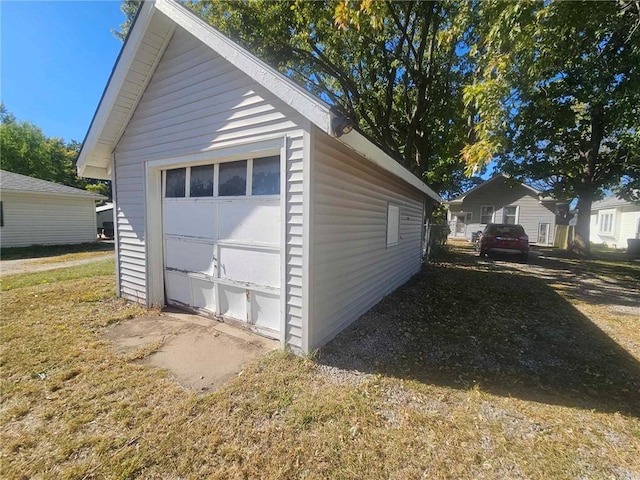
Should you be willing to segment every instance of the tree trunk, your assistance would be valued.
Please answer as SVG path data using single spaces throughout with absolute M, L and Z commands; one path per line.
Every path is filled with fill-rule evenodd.
M 578 210 L 577 221 L 574 240 L 569 247 L 570 250 L 582 256 L 588 256 L 590 253 L 590 244 L 589 240 L 590 234 L 590 220 L 591 208 L 593 201 L 593 191 L 583 191 L 578 198 L 577 208 Z
M 605 113 L 603 104 L 596 103 L 591 109 L 591 137 L 589 143 L 589 147 L 584 157 L 584 163 L 582 171 L 580 188 L 578 190 L 578 215 L 575 233 L 575 238 L 569 249 L 582 256 L 588 256 L 590 253 L 590 219 L 591 211 L 594 195 L 598 189 L 594 182 L 594 177 L 598 160 L 600 146 L 605 134 Z

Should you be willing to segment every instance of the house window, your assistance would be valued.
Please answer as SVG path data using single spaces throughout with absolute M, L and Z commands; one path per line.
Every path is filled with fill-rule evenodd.
M 468 212 L 466 213 L 465 224 L 469 225 L 472 221 L 473 215 L 472 217 L 472 212 Z
M 270 157 L 259 158 L 253 160 L 252 183 L 252 195 L 276 195 L 280 193 L 280 156 L 272 156 Z
M 214 175 L 214 165 L 205 165 L 201 166 L 191 167 L 190 176 L 190 197 L 213 197 Z
M 609 213 L 601 215 L 600 226 L 600 233 L 612 233 L 613 221 L 613 213 Z
M 399 244 L 399 223 L 400 219 L 399 210 L 399 206 L 390 204 L 388 204 L 387 231 L 387 247 L 393 246 Z
M 504 214 L 503 215 L 503 223 L 506 224 L 514 225 L 518 223 L 518 206 L 506 206 L 503 210 Z
M 494 208 L 493 206 L 481 206 L 481 213 L 480 224 L 484 224 L 485 225 L 493 222 Z
M 219 167 L 219 173 L 218 192 L 219 196 L 241 196 L 246 195 L 247 165 L 246 159 L 241 161 L 222 163 Z
M 168 198 L 174 198 L 185 197 L 186 168 L 177 168 L 177 169 L 166 170 L 166 177 L 165 196 Z

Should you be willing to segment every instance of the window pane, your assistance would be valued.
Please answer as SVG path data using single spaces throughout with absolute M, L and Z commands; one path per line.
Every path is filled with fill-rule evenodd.
M 246 160 L 241 161 L 219 164 L 219 196 L 239 196 L 246 195 L 246 182 L 247 164 Z
M 504 223 L 507 224 L 516 224 L 516 219 L 517 207 L 513 206 L 509 206 L 511 207 L 504 207 Z
M 483 224 L 488 224 L 492 222 L 493 212 L 493 206 L 484 206 L 482 207 L 481 208 L 481 218 L 480 223 Z
M 252 189 L 252 195 L 275 195 L 280 193 L 280 156 L 273 156 L 256 159 L 253 162 Z
M 190 184 L 190 197 L 209 197 L 213 196 L 213 187 L 214 165 L 206 165 L 204 166 L 191 167 Z
M 186 168 L 177 168 L 179 169 L 166 170 L 166 182 L 165 197 L 170 198 L 185 197 Z
M 399 223 L 400 219 L 399 210 L 399 206 L 389 204 L 388 207 L 387 230 L 387 247 L 399 244 Z

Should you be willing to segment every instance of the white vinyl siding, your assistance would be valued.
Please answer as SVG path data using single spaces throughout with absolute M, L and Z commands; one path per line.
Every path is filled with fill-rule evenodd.
M 324 133 L 313 129 L 313 210 L 311 280 L 313 322 L 309 334 L 309 346 L 311 350 L 325 343 L 421 269 L 421 240 L 424 196 L 419 191 L 386 173 Z M 399 206 L 399 236 L 397 245 L 387 248 L 388 204 Z
M 281 286 L 285 301 L 285 344 L 298 349 L 302 347 L 302 218 L 303 131 L 309 129 L 309 122 L 288 106 L 183 29 L 177 28 L 140 102 L 115 151 L 118 235 L 121 293 L 125 297 L 142 301 L 146 299 L 145 239 L 145 161 L 204 152 L 244 142 L 256 141 L 279 134 L 287 137 L 285 184 L 281 186 L 281 197 L 286 203 L 286 216 L 283 227 L 286 237 L 286 285 Z
M 627 204 L 605 209 L 592 211 L 591 218 L 590 241 L 599 244 L 605 244 L 611 247 L 618 248 L 626 248 L 628 239 L 638 238 L 638 230 L 640 227 L 640 205 Z
M 2 195 L 3 225 L 0 229 L 0 241 L 3 247 L 57 244 L 74 244 L 96 241 L 97 228 L 96 223 L 95 201 L 91 198 L 52 195 L 3 191 Z

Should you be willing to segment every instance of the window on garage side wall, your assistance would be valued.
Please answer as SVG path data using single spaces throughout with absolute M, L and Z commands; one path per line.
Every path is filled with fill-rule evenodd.
M 387 247 L 393 246 L 399 244 L 399 225 L 400 219 L 399 210 L 399 206 L 391 204 L 388 204 L 387 229 Z

